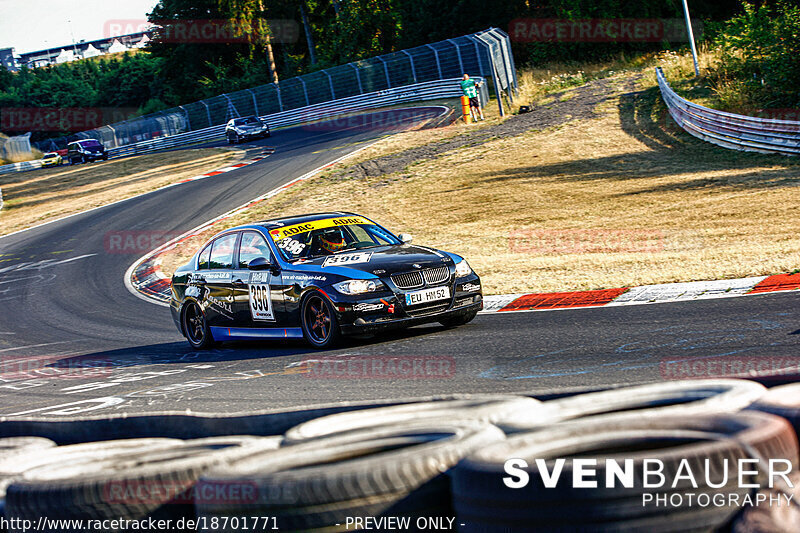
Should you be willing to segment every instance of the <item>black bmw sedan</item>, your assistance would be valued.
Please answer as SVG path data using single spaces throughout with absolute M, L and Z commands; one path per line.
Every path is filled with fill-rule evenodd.
M 344 212 L 332 212 L 274 219 L 225 230 L 212 238 L 188 263 L 177 270 L 172 279 L 171 312 L 177 327 L 195 349 L 205 349 L 220 341 L 278 338 L 303 338 L 317 349 L 331 347 L 344 335 L 377 333 L 382 330 L 438 322 L 446 326 L 457 326 L 471 321 L 483 307 L 480 279 L 463 258 L 454 254 L 411 244 L 410 234 L 395 235 L 366 217 Z

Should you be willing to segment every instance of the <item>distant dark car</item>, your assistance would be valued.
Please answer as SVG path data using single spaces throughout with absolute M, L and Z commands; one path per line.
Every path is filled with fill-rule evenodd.
M 367 218 L 351 213 L 335 212 L 274 219 L 229 229 L 213 237 L 189 262 L 174 273 L 171 286 L 171 312 L 177 327 L 195 349 L 209 348 L 217 341 L 277 338 L 303 338 L 315 348 L 326 348 L 335 344 L 341 335 L 372 333 L 387 329 L 437 322 L 449 327 L 465 324 L 474 318 L 483 305 L 481 281 L 464 259 L 454 254 L 411 244 L 411 235 L 397 236 Z
M 67 149 L 67 159 L 70 165 L 108 159 L 108 154 L 102 143 L 94 139 L 85 139 L 69 143 Z
M 271 134 L 268 124 L 257 116 L 250 116 L 248 117 L 231 119 L 226 125 L 226 137 L 229 144 L 234 144 L 246 140 L 269 137 Z

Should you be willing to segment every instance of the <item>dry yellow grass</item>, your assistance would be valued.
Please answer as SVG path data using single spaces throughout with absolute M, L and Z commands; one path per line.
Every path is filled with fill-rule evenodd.
M 25 172 L 0 175 L 0 183 L 5 203 L 0 215 L 0 234 L 7 234 L 36 224 L 129 197 L 224 166 L 240 156 L 244 152 L 225 149 L 197 149 L 139 156 L 76 166 L 64 166 Z
M 528 133 L 454 151 L 438 159 L 413 166 L 396 175 L 354 180 L 337 179 L 335 171 L 301 184 L 214 229 L 281 215 L 328 210 L 350 210 L 372 217 L 393 230 L 413 233 L 415 241 L 464 255 L 482 276 L 487 294 L 538 291 L 582 290 L 670 282 L 731 278 L 790 271 L 800 266 L 800 243 L 796 215 L 800 210 L 800 162 L 794 159 L 733 152 L 691 138 L 668 122 L 653 78 L 621 74 L 612 79 L 612 95 L 600 108 L 598 117 L 545 131 Z M 201 237 L 164 261 L 168 271 L 193 252 Z

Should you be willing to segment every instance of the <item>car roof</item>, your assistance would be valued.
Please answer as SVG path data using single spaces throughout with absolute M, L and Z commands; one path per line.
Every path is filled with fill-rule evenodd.
M 283 217 L 254 222 L 248 225 L 257 225 L 272 228 L 304 223 L 306 222 L 330 218 L 345 216 L 352 216 L 357 214 L 350 212 L 336 211 L 338 212 L 325 212 Z

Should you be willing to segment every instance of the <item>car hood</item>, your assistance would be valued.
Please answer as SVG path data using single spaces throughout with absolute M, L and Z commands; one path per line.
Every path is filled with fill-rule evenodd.
M 453 259 L 447 254 L 430 248 L 410 245 L 394 245 L 378 247 L 357 251 L 350 251 L 330 256 L 320 257 L 310 260 L 293 263 L 293 270 L 324 272 L 346 276 L 356 271 L 381 276 L 453 264 Z M 370 254 L 368 260 L 362 257 L 362 261 L 345 265 L 331 265 L 329 260 L 326 266 L 326 260 L 333 257 L 342 257 L 356 254 Z M 359 274 L 358 278 L 365 277 Z

